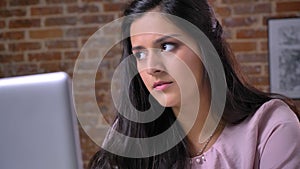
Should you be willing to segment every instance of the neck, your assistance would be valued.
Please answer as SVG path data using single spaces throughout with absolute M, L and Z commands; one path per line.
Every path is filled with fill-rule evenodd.
M 202 143 L 199 142 L 200 135 L 207 117 L 209 110 L 209 106 L 210 104 L 206 101 L 208 100 L 201 99 L 200 104 L 201 106 L 194 124 L 189 132 L 187 133 L 187 137 L 191 145 L 191 147 L 200 146 L 198 145 Z
M 205 145 L 205 149 L 202 151 L 205 151 L 211 147 L 217 139 L 221 133 L 224 126 L 225 125 L 221 125 L 221 123 L 215 124 L 213 125 L 218 125 L 218 126 L 213 133 L 210 138 L 209 137 L 207 138 L 202 142 L 199 141 L 200 135 L 202 131 L 204 125 L 210 108 L 210 96 L 208 92 L 202 92 L 200 96 L 200 105 L 196 118 L 192 118 L 194 117 L 188 113 L 193 111 L 194 110 L 187 109 L 183 110 L 177 107 L 173 107 L 173 111 L 177 117 L 179 113 L 184 113 L 183 118 L 179 118 L 178 119 L 187 135 L 191 155 L 194 156 L 198 155 L 199 150 L 202 150 Z M 183 108 L 189 107 L 193 107 L 194 102 L 189 102 L 185 105 L 181 105 L 185 107 Z M 208 138 L 209 140 L 210 139 L 208 144 L 206 146 L 205 144 Z M 210 91 L 208 90 L 200 90 L 203 91 Z M 181 112 L 178 111 L 183 111 Z
M 199 137 L 207 116 L 209 108 L 206 107 L 208 106 L 201 106 L 199 111 L 197 110 L 195 115 L 195 109 L 189 107 L 192 107 L 192 105 L 184 105 L 185 109 L 186 107 L 190 108 L 185 110 L 178 108 L 172 108 L 174 113 L 175 114 L 183 129 L 187 134 L 188 139 L 190 140 L 194 140 L 198 142 Z M 203 105 L 205 104 L 201 104 L 199 105 Z

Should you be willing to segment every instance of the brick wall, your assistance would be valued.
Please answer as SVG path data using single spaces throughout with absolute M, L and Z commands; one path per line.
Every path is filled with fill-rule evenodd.
M 66 71 L 72 76 L 75 61 L 82 47 L 88 38 L 101 26 L 119 17 L 126 0 L 25 0 L 0 0 L 0 77 L 5 77 L 59 71 Z M 269 89 L 267 22 L 269 18 L 300 16 L 300 0 L 210 0 L 219 19 L 223 25 L 226 32 L 226 36 L 232 47 L 238 60 L 251 83 L 262 90 L 268 91 Z M 108 113 L 111 109 L 111 102 L 108 96 L 111 75 L 119 57 L 117 48 L 107 56 L 99 69 L 96 80 L 97 98 L 100 107 Z M 82 150 L 85 166 L 92 155 L 98 148 L 80 128 Z M 101 121 L 94 120 L 89 117 L 86 117 L 94 123 L 101 123 Z M 82 97 L 84 102 L 88 102 L 90 99 Z M 299 100 L 298 104 L 300 108 Z

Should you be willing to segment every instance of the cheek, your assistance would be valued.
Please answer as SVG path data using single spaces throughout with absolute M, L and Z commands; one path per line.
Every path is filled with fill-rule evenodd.
M 143 71 L 139 72 L 139 74 L 145 85 L 150 92 L 151 86 L 151 82 L 147 72 L 146 71 Z
M 203 74 L 203 69 L 204 67 L 201 60 L 193 51 L 189 50 L 186 50 L 184 54 L 181 55 L 180 59 L 186 64 L 193 74 L 193 75 L 197 82 L 199 84 L 202 78 Z
M 203 65 L 201 61 L 199 61 L 201 60 L 197 58 L 192 60 L 190 60 L 192 61 L 187 63 L 187 64 L 193 73 L 196 79 L 202 79 Z

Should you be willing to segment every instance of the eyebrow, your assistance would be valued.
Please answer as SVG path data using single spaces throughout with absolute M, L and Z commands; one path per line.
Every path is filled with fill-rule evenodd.
M 177 37 L 181 35 L 178 34 L 173 34 L 169 35 L 166 35 L 161 37 L 157 39 L 153 42 L 154 45 L 159 44 L 166 40 L 167 39 Z M 133 50 L 137 50 L 146 49 L 142 46 L 134 46 L 136 47 L 132 47 L 132 52 Z
M 154 44 L 159 44 L 167 39 L 177 37 L 181 35 L 177 34 L 172 34 L 170 35 L 166 35 L 154 41 Z

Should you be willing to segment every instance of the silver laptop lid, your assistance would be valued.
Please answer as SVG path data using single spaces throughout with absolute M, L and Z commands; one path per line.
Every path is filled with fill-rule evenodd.
M 82 169 L 81 150 L 80 152 L 79 138 L 76 117 L 73 108 L 70 91 L 70 82 L 68 74 L 62 72 L 43 74 L 18 77 L 0 79 L 0 169 Z

